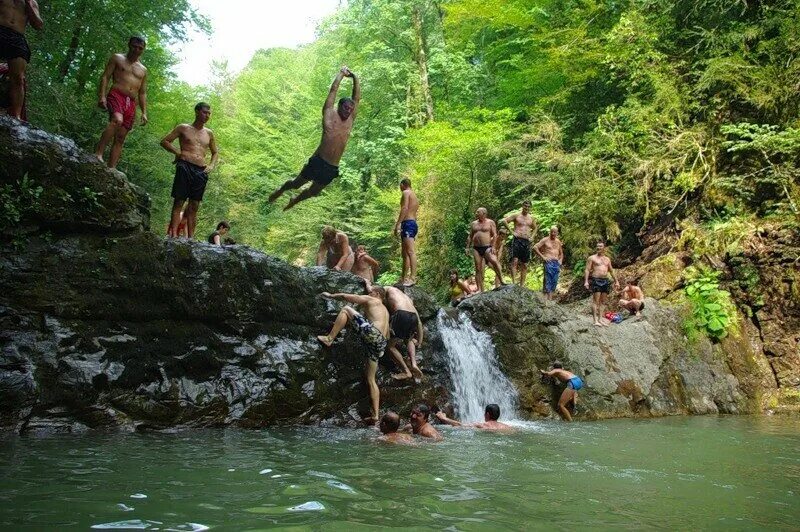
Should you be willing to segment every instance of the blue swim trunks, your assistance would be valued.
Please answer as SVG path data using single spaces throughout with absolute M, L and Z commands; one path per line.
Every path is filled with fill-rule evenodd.
M 583 382 L 580 377 L 574 376 L 576 377 L 571 378 L 567 383 L 567 387 L 571 388 L 576 391 L 580 390 L 583 386 Z
M 401 238 L 415 238 L 418 232 L 418 226 L 416 220 L 404 220 L 401 224 Z
M 544 293 L 552 293 L 556 291 L 560 272 L 560 265 L 558 260 L 552 259 L 545 262 L 544 267 L 543 289 Z

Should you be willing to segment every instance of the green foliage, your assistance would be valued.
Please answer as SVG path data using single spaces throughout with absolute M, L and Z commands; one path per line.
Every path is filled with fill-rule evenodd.
M 727 336 L 730 331 L 735 328 L 735 309 L 729 292 L 720 289 L 719 280 L 720 272 L 710 270 L 694 269 L 690 268 L 686 270 L 685 294 L 691 306 L 691 316 L 684 325 L 687 332 L 691 336 L 692 331 L 701 331 L 713 340 L 720 340 Z
M 42 187 L 37 185 L 30 180 L 26 173 L 20 181 L 12 184 L 6 184 L 0 185 L 0 232 L 5 232 L 15 227 L 23 219 L 24 215 L 30 212 L 35 206 L 38 199 L 42 192 Z

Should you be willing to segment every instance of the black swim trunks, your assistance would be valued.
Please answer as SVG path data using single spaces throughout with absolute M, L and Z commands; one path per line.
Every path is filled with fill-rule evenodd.
M 590 277 L 590 288 L 592 293 L 610 293 L 611 285 L 611 280 L 607 278 L 598 278 Z
M 387 341 L 383 335 L 367 318 L 356 312 L 353 317 L 350 323 L 351 327 L 355 330 L 365 348 L 368 358 L 376 363 L 384 353 L 387 346 Z
M 313 155 L 302 169 L 299 175 L 305 179 L 311 180 L 322 185 L 329 185 L 339 174 L 339 168 L 329 163 L 317 155 Z
M 202 201 L 208 178 L 205 168 L 183 160 L 179 160 L 176 164 L 176 172 L 172 189 L 172 196 L 174 199 L 183 200 L 187 199 L 197 201 Z
M 417 330 L 417 314 L 413 312 L 402 310 L 398 310 L 390 317 L 390 325 L 392 336 L 404 340 L 410 340 Z
M 473 246 L 473 249 L 478 252 L 481 257 L 485 258 L 486 252 L 492 247 L 487 245 L 488 246 Z
M 30 63 L 31 52 L 27 41 L 25 35 L 5 26 L 0 26 L 0 58 L 7 61 L 12 59 L 21 58 Z
M 526 265 L 530 261 L 531 255 L 530 241 L 531 240 L 515 236 L 512 238 L 511 249 L 511 259 L 516 259 Z

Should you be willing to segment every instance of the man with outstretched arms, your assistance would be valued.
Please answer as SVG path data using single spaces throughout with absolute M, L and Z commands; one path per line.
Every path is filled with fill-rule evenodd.
M 619 284 L 612 267 L 610 259 L 606 255 L 606 247 L 604 242 L 598 241 L 595 254 L 591 255 L 587 260 L 584 276 L 584 287 L 592 292 L 592 309 L 595 326 L 608 326 L 603 317 L 607 297 L 611 290 L 611 283 L 613 279 L 614 288 L 619 288 Z
M 391 337 L 388 347 L 390 353 L 395 361 L 401 368 L 402 372 L 391 376 L 397 380 L 403 380 L 413 378 L 421 379 L 423 375 L 416 362 L 416 349 L 421 348 L 424 336 L 424 329 L 412 299 L 401 290 L 389 285 L 385 288 L 386 298 L 386 305 L 390 313 L 390 323 Z M 401 342 L 406 344 L 411 364 L 410 370 L 397 347 Z
M 176 171 L 172 189 L 173 205 L 169 232 L 169 237 L 177 237 L 183 209 L 186 220 L 188 239 L 193 237 L 197 221 L 197 213 L 204 194 L 208 179 L 208 174 L 214 170 L 218 161 L 218 150 L 213 132 L 205 126 L 211 116 L 211 106 L 203 101 L 195 105 L 195 120 L 190 124 L 180 124 L 161 140 L 161 146 L 175 156 Z M 211 151 L 211 162 L 206 165 L 206 154 Z M 179 150 L 173 144 L 175 139 L 179 139 Z M 184 205 L 188 199 L 188 204 L 184 211 Z
M 128 41 L 128 52 L 112 54 L 107 63 L 100 81 L 98 106 L 109 112 L 109 121 L 101 136 L 95 151 L 97 158 L 102 161 L 107 144 L 113 140 L 108 161 L 108 167 L 116 169 L 126 137 L 134 125 L 137 99 L 141 110 L 141 125 L 148 123 L 147 110 L 147 69 L 139 60 L 147 45 L 143 37 L 133 36 Z M 108 92 L 108 85 L 111 80 L 112 85 Z
M 544 263 L 543 287 L 543 291 L 547 300 L 552 300 L 557 286 L 560 273 L 560 268 L 563 262 L 563 245 L 561 241 L 558 237 L 559 232 L 558 227 L 554 225 L 550 229 L 549 235 L 541 240 L 534 246 L 534 250 Z
M 520 274 L 519 281 L 519 285 L 524 287 L 527 273 L 527 266 L 530 260 L 531 254 L 531 239 L 536 231 L 536 223 L 534 219 L 530 214 L 531 201 L 525 200 L 522 204 L 522 209 L 520 213 L 511 215 L 506 217 L 501 221 L 501 225 L 508 227 L 508 222 L 513 222 L 514 226 L 511 247 L 511 261 L 512 283 L 516 275 L 518 267 Z
M 415 241 L 418 231 L 418 226 L 416 221 L 419 204 L 416 193 L 411 189 L 411 179 L 405 178 L 400 183 L 401 197 L 400 210 L 394 231 L 401 239 L 402 263 L 402 282 L 404 286 L 411 286 L 416 284 L 417 259 L 415 249 Z
M 23 118 L 23 111 L 25 99 L 25 74 L 31 58 L 31 52 L 25 34 L 28 23 L 37 30 L 43 29 L 43 23 L 36 0 L 0 0 L 0 59 L 6 62 L 8 66 L 8 75 L 10 83 L 8 99 L 8 114 L 18 120 Z
M 501 268 L 492 248 L 492 244 L 497 234 L 497 230 L 495 222 L 487 217 L 487 210 L 482 207 L 477 209 L 476 214 L 476 219 L 471 223 L 465 251 L 468 256 L 472 254 L 474 261 L 476 273 L 477 292 L 484 292 L 484 269 L 486 262 L 492 267 L 501 285 L 506 285 L 503 280 Z
M 364 295 L 341 293 L 332 294 L 325 292 L 320 296 L 331 299 L 342 300 L 355 305 L 359 305 L 364 311 L 363 315 L 349 305 L 344 306 L 338 315 L 329 333 L 316 337 L 323 345 L 330 347 L 343 328 L 349 323 L 353 331 L 358 337 L 365 350 L 367 357 L 365 365 L 365 373 L 371 401 L 371 416 L 364 421 L 374 423 L 378 422 L 380 393 L 376 380 L 378 361 L 385 351 L 389 334 L 389 313 L 383 303 L 385 296 L 383 288 L 373 284 L 368 295 Z
M 296 178 L 287 181 L 269 197 L 269 203 L 274 202 L 287 190 L 300 188 L 311 180 L 311 185 L 289 201 L 283 211 L 290 209 L 298 203 L 312 197 L 316 196 L 339 175 L 339 163 L 350 136 L 361 95 L 359 79 L 344 65 L 335 77 L 322 110 L 322 139 L 317 149 Z M 352 98 L 341 98 L 335 108 L 334 105 L 339 86 L 344 77 L 350 77 L 353 81 Z
M 496 404 L 490 404 L 485 407 L 484 422 L 465 424 L 459 421 L 448 418 L 444 412 L 440 411 L 435 414 L 439 421 L 448 425 L 461 428 L 475 428 L 481 430 L 491 431 L 510 432 L 514 430 L 511 426 L 498 421 L 500 416 L 500 407 Z

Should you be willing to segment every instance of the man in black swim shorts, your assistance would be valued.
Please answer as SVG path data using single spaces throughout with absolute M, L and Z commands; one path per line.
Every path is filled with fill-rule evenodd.
M 403 380 L 411 378 L 421 379 L 423 375 L 416 362 L 416 350 L 422 346 L 424 334 L 424 329 L 412 299 L 401 289 L 391 286 L 385 288 L 385 303 L 391 314 L 390 322 L 391 338 L 388 345 L 389 351 L 395 361 L 400 367 L 402 371 L 391 376 L 397 380 Z M 405 344 L 409 355 L 410 368 L 406 363 L 397 347 L 401 342 Z
M 39 30 L 43 28 L 43 23 L 36 0 L 0 0 L 0 61 L 6 62 L 8 66 L 8 76 L 10 83 L 8 101 L 3 101 L 3 107 L 7 107 L 9 115 L 17 119 L 23 119 L 23 113 L 25 97 L 25 73 L 31 57 L 31 52 L 24 33 L 28 24 Z
M 289 201 L 284 210 L 288 210 L 301 201 L 316 196 L 339 175 L 339 163 L 348 142 L 360 100 L 360 84 L 358 78 L 344 65 L 337 74 L 330 89 L 322 111 L 323 118 L 322 122 L 323 132 L 320 144 L 296 178 L 287 181 L 269 197 L 269 203 L 274 202 L 285 192 L 291 189 L 298 189 L 310 181 L 311 185 Z M 334 103 L 341 81 L 345 76 L 353 79 L 352 97 L 340 99 L 338 105 L 334 110 Z
M 606 247 L 604 242 L 598 241 L 596 249 L 598 251 L 587 259 L 584 277 L 584 285 L 587 290 L 591 290 L 592 294 L 592 310 L 595 326 L 607 326 L 610 324 L 603 318 L 607 297 L 611 290 L 611 281 L 614 280 L 614 287 L 618 289 L 619 285 L 614 272 L 610 259 L 606 255 Z

